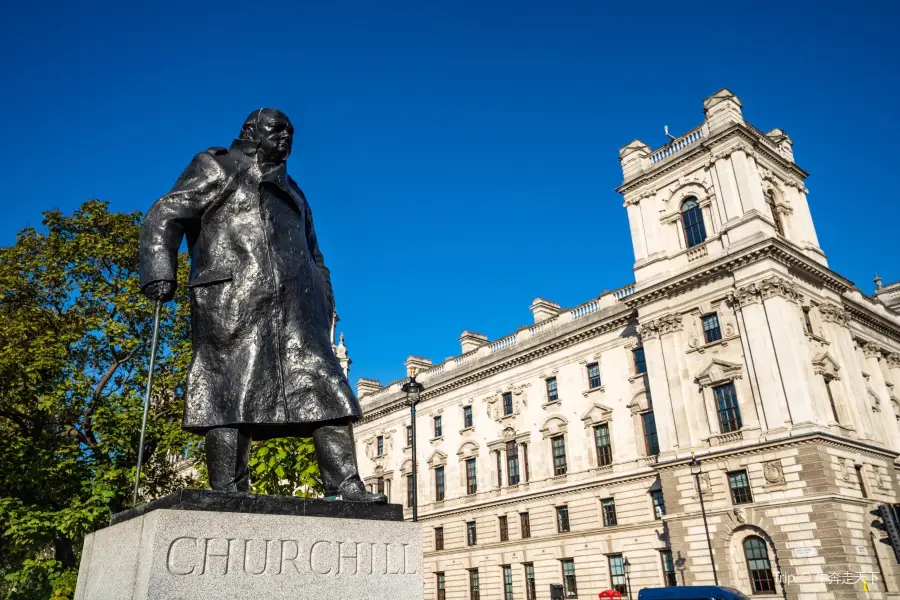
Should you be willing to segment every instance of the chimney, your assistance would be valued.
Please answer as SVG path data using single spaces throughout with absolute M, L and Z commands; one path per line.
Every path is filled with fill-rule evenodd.
M 404 364 L 407 372 L 407 376 L 411 376 L 415 374 L 419 374 L 433 366 L 432 360 L 423 357 L 409 356 Z
M 703 101 L 704 109 L 706 116 L 706 122 L 710 132 L 727 127 L 734 123 L 743 123 L 744 121 L 742 114 L 742 104 L 737 96 L 726 88 L 724 88 Z
M 383 387 L 378 380 L 363 378 L 358 379 L 356 386 L 358 399 L 380 390 Z
M 487 336 L 473 331 L 465 330 L 458 339 L 461 345 L 462 354 L 472 351 L 490 342 L 487 337 Z
M 533 314 L 534 323 L 536 323 L 558 315 L 560 311 L 560 305 L 554 302 L 540 298 L 536 298 L 529 307 Z
M 651 148 L 647 145 L 639 140 L 635 140 L 619 150 L 619 159 L 622 167 L 624 180 L 627 180 L 649 169 L 651 165 L 650 160 Z

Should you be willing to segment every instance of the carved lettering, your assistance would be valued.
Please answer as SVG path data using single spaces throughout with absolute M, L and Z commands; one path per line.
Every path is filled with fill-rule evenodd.
M 412 569 L 408 568 L 409 563 L 408 560 L 407 548 L 410 544 L 401 544 L 403 551 L 403 572 L 406 574 L 417 574 L 418 571 L 415 565 L 412 565 Z
M 208 558 L 225 558 L 222 575 L 228 574 L 230 558 L 230 553 L 232 538 L 223 539 L 219 538 L 201 538 L 203 541 L 203 552 L 202 565 L 199 574 L 207 573 Z M 218 542 L 225 541 L 225 546 L 224 553 L 213 553 L 210 548 L 210 541 Z M 215 545 L 221 545 L 217 543 Z
M 294 540 L 280 540 L 281 544 L 281 554 L 278 572 L 279 575 L 283 573 L 284 565 L 285 562 L 290 561 L 294 566 L 297 573 L 302 573 L 300 567 L 296 562 L 299 556 L 300 550 L 298 542 Z M 287 544 L 293 544 L 293 555 L 288 558 L 285 552 L 285 549 Z
M 176 562 L 174 558 L 176 544 L 180 542 L 190 542 L 192 547 L 192 552 L 190 553 L 196 552 L 196 547 L 197 539 L 192 537 L 180 537 L 175 539 L 170 543 L 167 554 L 167 562 L 166 560 L 167 569 L 171 574 L 180 576 L 189 575 L 193 573 L 196 567 L 196 563 L 191 563 L 190 569 L 184 570 L 188 567 L 185 565 L 180 568 L 176 568 Z
M 316 551 L 320 544 L 331 546 L 332 542 L 320 540 L 312 544 L 310 548 L 309 559 L 310 569 L 317 574 L 324 575 L 331 574 L 334 569 L 334 565 L 329 556 L 327 566 L 329 567 L 325 571 L 316 568 Z M 338 564 L 340 561 L 339 556 L 338 558 Z M 339 542 L 337 546 L 341 546 Z
M 268 565 L 269 551 L 269 543 L 273 540 L 261 540 L 263 544 L 262 551 L 262 564 L 261 569 L 254 571 L 250 566 L 250 544 L 253 540 L 246 539 L 248 540 L 242 540 L 244 549 L 243 570 L 246 573 L 252 575 L 262 575 L 266 570 Z
M 337 574 L 342 574 L 342 566 L 345 559 L 353 559 L 352 563 L 353 569 L 351 574 L 357 574 L 358 570 L 358 563 L 359 557 L 358 544 L 355 542 L 337 542 L 338 546 L 338 553 L 337 551 L 338 559 Z M 345 554 L 343 548 L 348 545 L 352 545 L 353 550 L 353 554 Z
M 403 565 L 401 561 L 397 571 L 392 571 L 388 568 L 390 561 L 390 544 L 386 543 L 385 544 L 386 566 L 386 570 L 387 574 L 393 575 L 398 574 L 402 574 L 402 569 Z

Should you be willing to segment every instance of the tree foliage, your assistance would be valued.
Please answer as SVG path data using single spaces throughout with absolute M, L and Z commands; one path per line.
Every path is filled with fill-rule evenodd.
M 44 212 L 44 230 L 24 229 L 13 246 L 0 248 L 0 438 L 0 597 L 9 600 L 65 599 L 73 595 L 83 536 L 107 523 L 111 514 L 130 507 L 139 439 L 154 306 L 140 294 L 138 275 L 140 213 L 111 213 L 106 203 L 90 200 L 68 217 L 57 210 Z M 174 301 L 163 306 L 157 360 L 145 448 L 140 502 L 190 485 L 204 485 L 202 439 L 181 431 L 184 387 L 190 356 L 189 302 L 186 290 L 187 262 L 184 255 L 179 260 L 179 290 Z M 254 492 L 262 493 L 314 493 L 320 490 L 317 469 L 309 440 L 275 440 L 253 445 Z M 198 468 L 184 470 L 185 461 Z

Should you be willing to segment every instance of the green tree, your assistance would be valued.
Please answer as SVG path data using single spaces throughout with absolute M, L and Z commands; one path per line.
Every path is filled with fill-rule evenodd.
M 13 246 L 0 248 L 0 518 L 0 597 L 9 600 L 59 600 L 72 597 L 84 535 L 106 524 L 111 514 L 130 507 L 153 322 L 153 305 L 140 294 L 138 275 L 140 213 L 111 213 L 106 203 L 90 200 L 68 217 L 57 210 L 44 212 L 44 230 L 24 229 Z M 174 301 L 164 305 L 142 473 L 141 500 L 146 500 L 186 486 L 205 485 L 201 439 L 180 430 L 186 372 L 190 358 L 189 300 L 186 290 L 187 260 L 181 255 L 179 265 L 180 289 Z M 310 440 L 287 439 L 254 444 L 252 460 L 255 493 L 307 495 L 322 491 Z M 197 469 L 181 470 L 186 461 Z

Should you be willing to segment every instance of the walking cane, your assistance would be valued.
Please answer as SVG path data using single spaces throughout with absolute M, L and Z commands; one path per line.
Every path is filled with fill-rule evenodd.
M 137 505 L 140 478 L 143 455 L 144 442 L 149 410 L 149 403 L 151 391 L 154 366 L 158 340 L 158 331 L 159 327 L 162 302 L 158 299 L 155 306 L 155 313 L 147 385 L 144 400 L 142 425 L 138 453 L 134 492 L 133 497 L 133 504 Z

